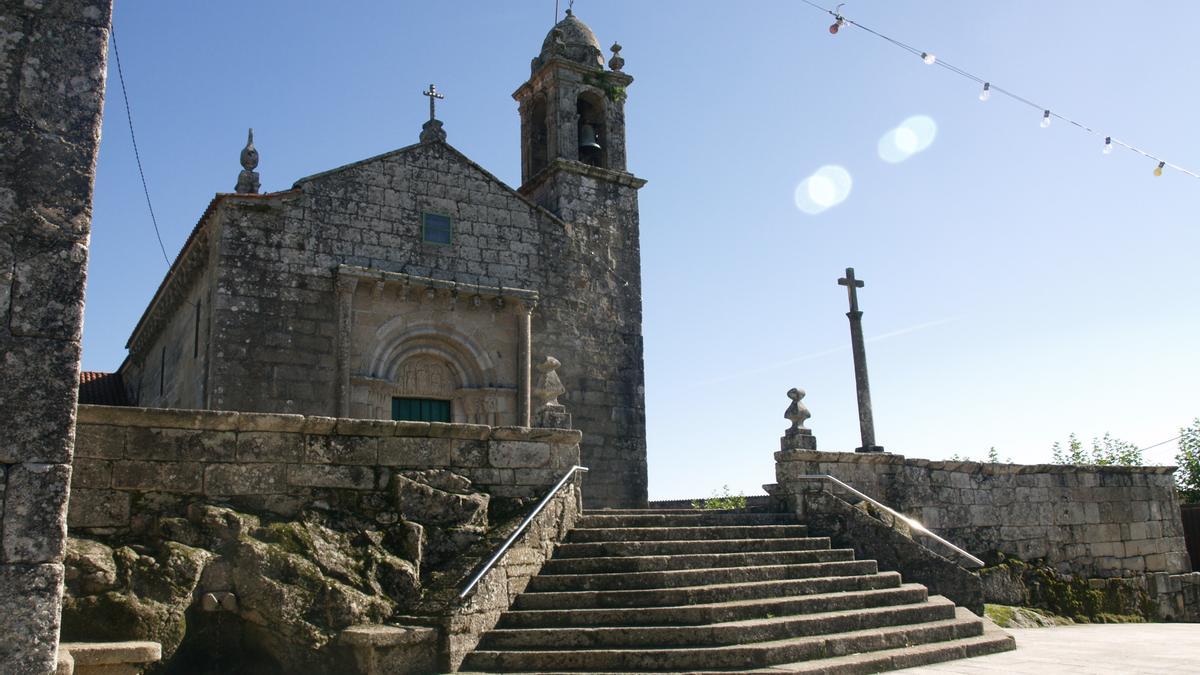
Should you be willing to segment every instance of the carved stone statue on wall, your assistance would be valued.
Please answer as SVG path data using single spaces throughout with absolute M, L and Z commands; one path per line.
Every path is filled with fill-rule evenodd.
M 572 423 L 571 417 L 564 406 L 558 402 L 557 398 L 567 392 L 556 371 L 562 365 L 555 357 L 547 356 L 544 362 L 537 366 L 537 377 L 532 393 L 535 423 L 540 427 L 555 428 L 570 428 Z

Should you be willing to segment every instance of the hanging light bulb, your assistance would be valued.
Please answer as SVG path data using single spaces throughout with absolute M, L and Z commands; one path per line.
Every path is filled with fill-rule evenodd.
M 1165 161 L 1160 161 L 1154 171 L 1154 176 L 1159 177 L 1163 175 L 1163 170 L 1165 166 Z
M 936 61 L 936 57 L 933 53 L 922 52 L 921 57 L 923 61 L 926 65 L 933 65 Z
M 982 90 L 979 96 L 979 101 L 986 101 L 990 98 L 991 94 L 990 87 L 990 83 L 985 82 Z
M 1051 113 L 1048 109 L 1044 111 L 1043 118 L 1041 122 L 1041 127 L 1046 128 L 1050 126 L 1051 122 Z
M 838 16 L 833 24 L 829 28 L 829 32 L 834 35 L 838 34 L 841 27 L 844 26 L 845 22 L 844 17 Z
M 1106 137 L 1103 149 L 1103 154 L 1111 154 L 1112 150 L 1113 150 L 1112 141 L 1111 137 Z

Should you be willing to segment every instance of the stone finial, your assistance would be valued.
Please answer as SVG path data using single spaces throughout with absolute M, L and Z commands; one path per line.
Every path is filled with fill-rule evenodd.
M 622 48 L 619 43 L 614 42 L 611 48 L 613 55 L 609 62 L 609 67 L 614 71 L 621 71 L 625 63 L 625 59 L 619 55 Z
M 253 143 L 253 131 L 251 127 L 248 133 L 247 143 L 240 153 L 240 162 L 243 169 L 239 174 L 238 180 L 235 189 L 236 193 L 249 194 L 255 194 L 259 192 L 260 184 L 259 174 L 255 171 L 259 162 L 259 154 Z
M 811 417 L 811 413 L 801 401 L 807 393 L 803 389 L 793 388 L 787 392 L 787 395 L 792 401 L 785 413 L 784 417 L 793 423 L 788 431 L 794 432 L 801 431 L 808 431 L 807 427 L 804 426 L 804 422 Z
M 816 450 L 816 438 L 804 424 L 811 416 L 810 411 L 801 401 L 806 394 L 803 389 L 793 388 L 787 392 L 787 396 L 791 399 L 791 403 L 783 416 L 791 422 L 791 427 L 786 430 L 781 440 L 781 450 Z
M 532 394 L 532 401 L 538 426 L 553 428 L 571 428 L 571 415 L 566 411 L 566 407 L 558 402 L 558 397 L 566 393 L 566 389 L 562 383 L 556 371 L 561 365 L 560 360 L 548 355 L 545 360 L 536 367 L 537 377 Z

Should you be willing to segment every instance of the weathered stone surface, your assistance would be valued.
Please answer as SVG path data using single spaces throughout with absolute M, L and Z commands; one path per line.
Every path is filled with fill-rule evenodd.
M 362 625 L 349 627 L 340 634 L 339 642 L 351 650 L 359 672 L 363 675 L 417 675 L 422 673 L 437 672 L 437 650 L 438 630 L 429 627 L 407 626 Z
M 225 495 L 278 494 L 287 492 L 287 478 L 285 466 L 280 464 L 218 464 L 210 465 L 205 469 L 204 482 L 204 492 L 208 495 Z
M 472 492 L 471 482 L 466 478 L 448 471 L 438 470 L 399 473 L 394 476 L 394 493 L 396 506 L 405 518 L 426 525 L 437 525 L 455 527 L 475 526 L 479 527 L 487 525 L 487 508 L 489 499 L 487 495 Z
M 183 639 L 185 630 L 184 614 L 192 603 L 192 596 L 204 567 L 213 556 L 211 552 L 167 540 L 151 554 L 141 553 L 129 547 L 111 548 L 97 542 L 72 544 L 67 577 L 71 579 L 64 598 L 62 632 L 64 641 L 119 641 L 132 639 L 151 640 L 160 643 L 164 654 L 172 655 Z M 107 574 L 108 569 L 115 570 L 110 584 Z
M 165 428 L 130 427 L 127 431 L 126 446 L 126 456 L 131 459 L 140 459 L 162 461 L 234 461 L 236 454 L 236 435 L 231 432 L 225 432 L 205 430 L 188 430 Z
M 311 464 L 329 463 L 336 464 L 375 464 L 378 460 L 379 441 L 376 437 L 358 436 L 344 436 L 338 435 L 330 436 L 308 435 L 306 443 L 304 461 Z
M 378 461 L 380 465 L 410 468 L 423 468 L 452 466 L 452 448 L 458 444 L 449 439 L 409 437 L 380 438 Z
M 107 488 L 111 486 L 112 466 L 111 461 L 80 457 L 76 457 L 72 464 L 71 479 L 71 490 L 82 488 Z
M 124 457 L 125 447 L 125 428 L 119 426 L 87 424 L 81 423 L 76 428 L 75 457 L 92 458 L 117 459 Z
M 56 562 L 62 560 L 66 530 L 66 509 L 69 486 L 70 466 L 58 464 L 22 464 L 9 467 L 5 495 L 2 540 L 3 562 L 29 564 Z
M 363 490 L 369 490 L 376 487 L 376 473 L 372 468 L 361 466 L 333 466 L 321 464 L 306 464 L 300 465 L 288 466 L 287 473 L 288 484 L 297 486 L 358 489 Z
M 0 565 L 0 634 L 7 637 L 0 641 L 0 662 L 7 673 L 45 673 L 54 672 L 56 662 L 63 577 L 63 567 L 61 563 L 34 565 Z
M 24 338 L 6 338 L 3 343 L 3 352 L 0 356 L 0 420 L 6 420 L 5 432 L 0 440 L 0 463 L 66 463 L 70 461 L 78 371 L 79 347 L 75 342 Z
M 141 461 L 127 460 L 114 463 L 112 484 L 114 488 L 122 489 L 193 493 L 203 492 L 203 464 L 196 462 L 168 461 Z
M 489 458 L 492 465 L 499 468 L 518 468 L 543 467 L 548 464 L 550 457 L 550 446 L 546 443 L 523 443 L 503 441 L 492 443 L 489 452 Z
M 123 527 L 129 525 L 131 497 L 130 493 L 113 490 L 89 489 L 76 489 L 71 491 L 67 520 L 70 528 L 92 527 Z
M 284 462 L 297 463 L 304 461 L 305 449 L 305 440 L 303 435 L 298 433 L 279 433 L 267 431 L 259 432 L 239 432 L 237 438 L 237 459 L 241 462 Z
M 1182 545 L 1171 535 L 1181 527 L 1177 497 L 1171 485 L 1172 467 L 1097 467 L 1054 465 L 1021 465 L 934 461 L 900 456 L 790 450 L 776 453 L 776 480 L 790 490 L 801 490 L 808 481 L 799 477 L 808 474 L 829 474 L 900 511 L 918 517 L 923 524 L 954 543 L 978 555 L 997 550 L 1028 561 L 1043 558 L 1059 572 L 1088 577 L 1136 576 L 1149 572 L 1182 572 L 1189 566 Z

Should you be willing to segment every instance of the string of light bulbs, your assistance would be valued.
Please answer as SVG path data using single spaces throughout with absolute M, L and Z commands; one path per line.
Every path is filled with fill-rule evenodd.
M 1184 167 L 1167 161 L 1162 158 L 1083 123 L 1055 112 L 1050 108 L 1036 103 L 1011 91 L 996 85 L 992 82 L 938 58 L 934 53 L 916 48 L 845 17 L 840 10 L 844 3 L 838 5 L 832 10 L 809 0 L 800 1 L 833 17 L 835 22 L 829 27 L 829 32 L 835 36 L 846 25 L 855 27 L 884 40 L 920 58 L 927 65 L 936 65 L 983 86 L 978 96 L 981 101 L 988 101 L 994 92 L 1001 94 L 1043 113 L 1040 124 L 1042 128 L 1050 127 L 1052 119 L 1058 119 L 1081 130 L 1103 139 L 1102 154 L 1112 154 L 1114 146 L 1122 147 L 1156 162 L 1153 172 L 1155 176 L 1161 176 L 1165 169 L 1171 169 L 1200 180 L 1200 174 Z

